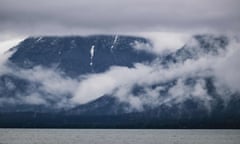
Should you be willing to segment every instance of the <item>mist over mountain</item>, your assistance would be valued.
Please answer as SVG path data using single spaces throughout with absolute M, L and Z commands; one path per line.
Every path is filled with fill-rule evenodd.
M 27 38 L 1 56 L 0 61 L 0 127 L 62 127 L 101 128 L 240 128 L 240 77 L 239 73 L 240 67 L 239 59 L 240 53 L 240 43 L 238 37 L 222 35 L 206 34 L 202 35 L 195 35 L 188 39 L 184 45 L 170 50 L 158 50 L 159 46 L 150 39 L 142 37 L 115 35 L 69 36 L 53 36 L 31 37 Z

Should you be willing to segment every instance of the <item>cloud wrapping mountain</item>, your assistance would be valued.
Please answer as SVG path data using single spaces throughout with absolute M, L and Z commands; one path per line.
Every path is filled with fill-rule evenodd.
M 38 64 L 31 69 L 21 68 L 7 60 L 18 48 L 13 49 L 7 53 L 4 53 L 0 65 L 1 69 L 0 73 L 5 85 L 6 89 L 10 91 L 15 89 L 19 86 L 13 80 L 3 76 L 12 76 L 17 79 L 27 80 L 23 87 L 24 91 L 16 92 L 14 97 L 8 97 L 4 96 L 0 98 L 0 105 L 12 104 L 17 105 L 22 104 L 39 105 L 43 105 L 54 108 L 72 108 L 78 105 L 86 104 L 107 95 L 118 99 L 120 103 L 124 103 L 129 104 L 127 111 L 143 111 L 147 107 L 154 108 L 163 105 L 171 106 L 183 103 L 190 99 L 196 100 L 207 109 L 210 110 L 215 99 L 209 94 L 208 85 L 206 79 L 211 78 L 221 99 L 227 104 L 233 94 L 239 93 L 240 87 L 240 78 L 238 74 L 239 57 L 240 53 L 238 40 L 231 37 L 227 37 L 227 46 L 225 47 L 215 39 L 215 36 L 205 36 L 203 41 L 209 44 L 215 44 L 207 49 L 203 49 L 202 45 L 194 37 L 187 41 L 183 48 L 189 52 L 196 55 L 190 55 L 191 59 L 182 54 L 176 55 L 181 48 L 176 48 L 176 50 L 160 54 L 156 53 L 155 48 L 148 48 L 151 46 L 157 46 L 154 43 L 150 44 L 145 43 L 141 46 L 146 46 L 147 52 L 153 53 L 157 56 L 155 60 L 148 62 L 138 63 L 134 63 L 133 67 L 121 66 L 111 66 L 105 71 L 98 73 L 88 73 L 76 77 L 72 77 L 60 69 L 55 66 L 45 67 Z M 145 48 L 135 48 L 135 43 L 142 43 L 137 41 L 133 43 L 129 43 L 136 52 L 141 51 Z M 165 58 L 165 56 L 173 55 L 178 59 L 174 62 Z M 91 49 L 89 46 L 89 59 L 91 56 Z M 98 51 L 96 51 L 93 58 L 98 55 Z

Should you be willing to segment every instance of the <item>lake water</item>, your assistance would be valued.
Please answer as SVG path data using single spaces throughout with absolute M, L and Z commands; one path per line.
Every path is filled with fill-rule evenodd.
M 240 130 L 129 130 L 107 129 L 47 129 L 0 129 L 0 144 L 240 144 Z

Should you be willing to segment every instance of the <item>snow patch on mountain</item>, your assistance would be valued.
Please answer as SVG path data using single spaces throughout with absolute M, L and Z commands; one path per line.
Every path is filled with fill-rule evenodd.
M 93 64 L 94 51 L 95 45 L 92 45 L 90 51 L 90 61 L 91 59 L 90 66 L 94 65 Z
M 116 44 L 118 39 L 118 35 L 115 35 L 113 43 L 111 47 L 111 52 L 113 52 L 113 49 Z
M 42 37 L 38 37 L 40 38 L 37 38 L 36 42 L 40 42 L 42 39 Z

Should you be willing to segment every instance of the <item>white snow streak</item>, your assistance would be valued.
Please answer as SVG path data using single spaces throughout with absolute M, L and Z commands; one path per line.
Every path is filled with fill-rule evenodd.
M 111 51 L 113 51 L 113 49 L 118 39 L 118 35 L 115 35 L 115 37 L 113 43 L 111 47 Z
M 93 44 L 90 50 L 90 60 L 91 58 L 90 66 L 94 65 L 93 64 L 94 50 L 95 46 Z
M 42 40 L 42 37 L 40 37 L 35 41 L 38 42 Z

